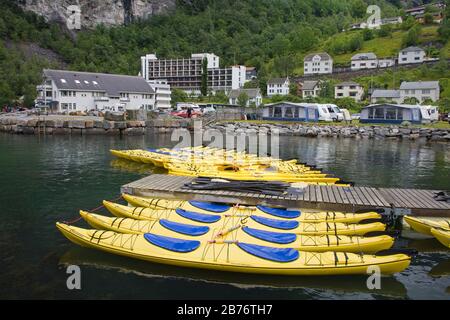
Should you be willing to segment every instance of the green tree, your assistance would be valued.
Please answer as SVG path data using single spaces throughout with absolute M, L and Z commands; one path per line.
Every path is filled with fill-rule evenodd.
M 404 37 L 402 42 L 404 47 L 408 46 L 412 46 L 417 45 L 419 41 L 420 31 L 420 27 L 416 25 L 410 29 Z
M 409 98 L 405 98 L 403 102 L 405 104 L 410 104 L 414 105 L 419 104 L 419 100 L 417 98 L 413 97 L 407 97 Z
M 289 87 L 289 95 L 293 96 L 297 96 L 298 86 L 297 82 L 293 81 L 291 81 Z
M 237 104 L 242 107 L 246 107 L 249 100 L 248 94 L 247 93 L 243 91 L 238 96 L 237 100 Z
M 382 25 L 380 29 L 377 32 L 378 37 L 387 37 L 392 35 L 392 26 L 390 25 Z
M 207 96 L 208 92 L 208 71 L 207 67 L 208 63 L 207 58 L 204 58 L 202 61 L 202 67 L 201 86 L 201 92 L 202 96 Z
M 427 24 L 432 24 L 434 23 L 434 19 L 432 14 L 430 13 L 426 13 L 424 16 L 424 23 Z
M 171 90 L 171 103 L 172 107 L 175 107 L 177 103 L 181 102 L 185 102 L 188 100 L 188 96 L 185 91 L 179 89 L 173 88 Z
M 367 28 L 363 30 L 363 33 L 362 31 L 364 41 L 372 40 L 374 37 L 374 32 L 370 29 Z
M 334 86 L 331 81 L 327 80 L 321 82 L 320 87 L 319 97 L 324 98 L 334 99 Z

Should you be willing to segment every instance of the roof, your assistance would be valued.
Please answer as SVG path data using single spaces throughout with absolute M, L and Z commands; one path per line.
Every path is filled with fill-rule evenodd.
M 283 84 L 289 79 L 287 78 L 275 78 L 268 80 L 267 84 Z
M 304 81 L 303 83 L 302 90 L 314 90 L 314 89 L 319 83 L 319 81 Z
M 371 53 L 360 53 L 355 55 L 350 59 L 353 60 L 372 60 L 377 59 L 377 57 L 374 53 L 370 52 Z
M 315 53 L 309 54 L 305 56 L 304 61 L 312 61 L 315 56 L 320 56 L 321 60 L 332 60 L 332 58 L 328 53 L 324 52 L 322 53 Z
M 258 88 L 253 88 L 251 89 L 235 89 L 231 90 L 229 94 L 229 98 L 238 98 L 241 93 L 244 92 L 246 93 L 249 99 L 256 98 L 256 97 L 261 95 L 260 89 Z
M 105 92 L 110 96 L 120 96 L 120 92 L 136 93 L 146 93 L 144 94 L 154 93 L 154 91 L 144 78 L 136 76 L 121 75 L 113 74 L 95 73 L 72 71 L 61 70 L 43 69 L 44 76 L 53 80 L 58 89 L 63 90 L 99 91 Z
M 400 91 L 398 90 L 387 90 L 375 89 L 372 94 L 372 98 L 400 98 Z
M 418 89 L 438 89 L 439 87 L 439 81 L 427 81 L 411 82 L 407 82 L 405 81 L 401 83 L 400 89 L 403 90 L 408 90 L 413 89 L 411 90 Z
M 405 48 L 400 51 L 401 52 L 409 52 L 424 51 L 422 48 L 413 46 L 412 46 Z
M 360 84 L 352 81 L 346 81 L 348 82 L 343 82 L 339 83 L 336 85 L 335 86 L 335 87 L 342 86 L 361 86 Z
M 267 104 L 265 104 L 265 107 L 269 107 L 278 105 L 283 104 L 285 104 L 295 106 L 304 106 L 304 104 L 302 103 L 297 103 L 286 101 L 280 101 L 282 102 L 278 102 Z
M 378 104 L 372 104 L 365 107 L 363 107 L 363 109 L 380 106 L 389 106 L 401 108 L 414 109 L 421 108 L 421 106 L 420 105 L 402 104 L 398 104 L 384 103 L 380 103 Z

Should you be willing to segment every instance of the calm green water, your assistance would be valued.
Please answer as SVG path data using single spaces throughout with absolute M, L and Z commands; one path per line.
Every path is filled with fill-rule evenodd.
M 391 278 L 382 278 L 382 290 L 370 291 L 366 288 L 366 277 L 287 278 L 264 277 L 174 268 L 114 256 L 76 246 L 59 234 L 54 225 L 56 221 L 76 218 L 79 209 L 91 209 L 97 207 L 103 199 L 111 199 L 117 196 L 121 185 L 153 172 L 151 167 L 114 160 L 107 151 L 111 148 L 136 148 L 172 146 L 169 135 L 141 137 L 82 137 L 50 136 L 45 138 L 0 134 L 0 210 L 2 219 L 0 225 L 0 253 L 2 269 L 0 275 L 0 298 L 101 298 L 183 299 L 208 298 L 239 299 L 243 298 L 300 299 L 379 299 L 387 298 L 416 299 L 450 299 L 450 252 L 434 240 L 399 240 L 398 247 L 415 247 L 421 252 L 406 271 Z M 286 138 L 282 137 L 282 158 L 295 158 L 315 164 L 340 177 L 360 184 L 374 186 L 450 189 L 450 146 L 446 144 L 434 144 L 373 140 Z M 81 265 L 82 289 L 70 291 L 66 287 L 66 267 L 69 263 Z

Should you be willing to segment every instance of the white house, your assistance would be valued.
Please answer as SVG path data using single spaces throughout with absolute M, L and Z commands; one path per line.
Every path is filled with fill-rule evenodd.
M 354 70 L 369 69 L 373 69 L 378 67 L 378 61 L 377 56 L 373 53 L 369 52 L 371 53 L 361 53 L 354 55 L 351 59 L 351 69 Z
M 229 104 L 234 105 L 239 105 L 239 97 L 242 93 L 246 94 L 248 98 L 246 106 L 247 107 L 254 105 L 257 107 L 261 105 L 262 103 L 262 97 L 261 92 L 259 88 L 253 88 L 251 89 L 237 89 L 231 90 L 228 97 L 229 97 Z
M 320 81 L 305 81 L 301 84 L 302 86 L 302 90 L 301 88 L 302 94 L 302 96 L 304 99 L 309 97 L 313 98 L 318 97 L 321 89 L 321 85 Z
M 118 111 L 142 109 L 147 110 L 153 110 L 155 102 L 155 92 L 143 77 L 112 74 L 95 73 L 71 71 L 43 69 L 43 83 L 37 86 L 38 95 L 36 100 L 36 104 L 41 107 L 50 106 L 53 111 L 64 112 L 98 110 L 105 110 Z
M 349 81 L 351 82 L 344 82 L 340 83 L 335 86 L 335 98 L 337 99 L 349 97 L 354 99 L 356 101 L 361 101 L 364 95 L 364 88 L 359 84 L 355 82 Z
M 379 58 L 378 61 L 378 67 L 381 68 L 386 68 L 394 66 L 396 63 L 395 59 L 391 58 Z
M 405 99 L 414 97 L 421 103 L 430 98 L 432 101 L 436 101 L 440 99 L 440 90 L 439 81 L 430 81 L 408 82 L 401 82 L 400 91 L 400 96 L 402 101 L 406 100 Z
M 389 102 L 396 103 L 398 104 L 403 102 L 400 96 L 400 91 L 398 90 L 390 90 L 376 89 L 372 92 L 371 97 L 371 103 L 385 102 Z
M 403 49 L 399 52 L 398 61 L 399 65 L 400 64 L 423 63 L 424 60 L 426 55 L 425 51 L 421 48 L 417 47 L 408 47 L 404 49 Z
M 155 92 L 155 109 L 159 109 L 162 110 L 171 108 L 171 90 L 170 86 L 166 80 L 151 80 L 147 81 Z
M 270 79 L 267 83 L 267 95 L 270 97 L 276 95 L 280 95 L 284 96 L 289 94 L 289 90 L 290 82 L 288 77 L 284 78 L 278 78 Z
M 331 74 L 333 71 L 333 60 L 331 56 L 327 53 L 316 53 L 312 54 L 308 54 L 304 59 L 304 75 L 311 74 Z

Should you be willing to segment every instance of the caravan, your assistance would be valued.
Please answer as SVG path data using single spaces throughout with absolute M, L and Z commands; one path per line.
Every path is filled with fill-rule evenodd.
M 428 119 L 432 122 L 438 121 L 439 119 L 439 115 L 438 108 L 437 106 L 427 105 L 425 106 L 421 106 L 422 116 L 424 119 Z

